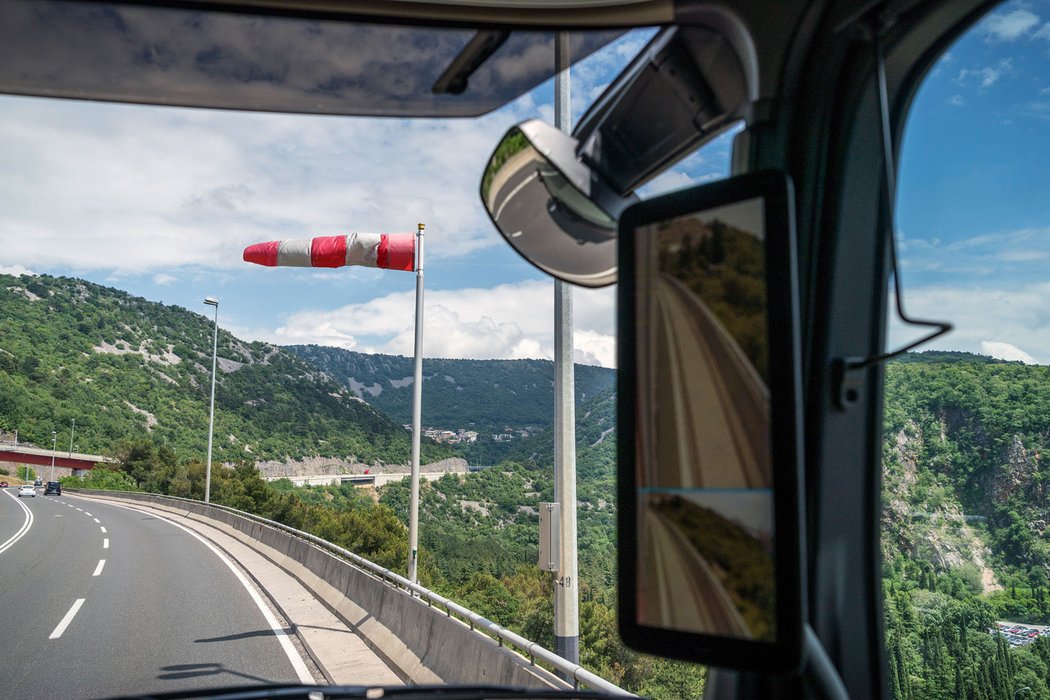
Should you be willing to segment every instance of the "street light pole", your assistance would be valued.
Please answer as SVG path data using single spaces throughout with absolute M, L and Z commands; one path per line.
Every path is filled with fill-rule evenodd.
M 577 545 L 575 411 L 572 291 L 570 285 L 559 280 L 554 281 L 554 356 L 555 378 L 554 443 L 554 501 L 561 504 L 560 541 L 560 559 L 554 594 L 555 653 L 573 663 L 579 663 L 579 601 Z M 565 32 L 556 34 L 555 47 L 556 74 L 555 79 L 555 126 L 567 133 L 571 132 L 571 121 L 569 36 Z
M 50 476 L 49 481 L 54 481 L 54 476 L 55 462 L 57 443 L 57 431 L 52 430 L 53 440 L 53 446 L 52 455 Z
M 219 301 L 213 297 L 208 297 L 203 301 L 207 305 L 214 306 L 213 363 L 211 381 L 211 392 L 209 426 L 207 456 L 205 496 L 205 503 L 210 503 L 210 490 L 212 455 L 214 420 L 215 389 L 217 358 L 217 320 Z
M 75 418 L 72 419 L 71 430 L 69 456 L 71 457 L 74 445 Z
M 409 520 L 409 546 L 408 579 L 415 584 L 418 580 L 418 518 L 421 423 L 422 381 L 423 308 L 424 290 L 423 250 L 425 224 L 419 223 L 417 227 L 414 266 L 416 274 L 416 293 L 414 353 L 413 412 L 413 428 L 412 437 Z

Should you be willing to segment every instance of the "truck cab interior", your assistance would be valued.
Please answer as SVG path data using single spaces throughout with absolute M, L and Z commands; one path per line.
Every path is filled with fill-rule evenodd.
M 953 42 L 996 6 L 986 0 L 450 0 L 437 1 L 252 0 L 100 3 L 71 0 L 3 0 L 0 4 L 0 92 L 17 95 L 179 106 L 346 116 L 468 118 L 499 108 L 630 30 L 651 28 L 648 44 L 589 106 L 570 132 L 533 119 L 510 130 L 480 173 L 480 199 L 508 243 L 539 269 L 570 283 L 593 287 L 618 282 L 620 626 L 625 640 L 637 650 L 709 664 L 706 698 L 890 697 L 894 694 L 885 642 L 880 540 L 884 362 L 890 354 L 886 319 L 897 314 L 920 327 L 917 339 L 941 333 L 947 324 L 907 317 L 897 276 L 894 219 L 899 154 L 904 126 L 921 82 Z M 704 608 L 703 565 L 654 563 L 661 549 L 700 547 L 676 526 L 702 512 L 756 508 L 764 519 L 755 528 L 766 598 L 753 609 L 713 613 Z M 708 272 L 724 263 L 729 239 L 737 252 L 756 245 L 749 269 L 758 295 L 750 311 L 695 298 L 697 267 L 675 267 L 686 247 L 719 262 L 699 265 Z M 649 199 L 643 187 L 680 160 L 733 129 L 731 178 Z M 696 374 L 703 342 L 717 346 L 709 378 Z M 724 321 L 751 313 L 759 331 L 741 330 Z M 720 423 L 712 413 L 733 404 Z M 668 579 L 694 579 L 669 589 Z

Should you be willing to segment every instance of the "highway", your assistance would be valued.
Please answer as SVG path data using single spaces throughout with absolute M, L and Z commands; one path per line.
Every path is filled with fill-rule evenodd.
M 225 560 L 199 538 L 166 520 L 122 507 L 70 496 L 17 498 L 13 488 L 0 492 L 0 696 L 15 698 L 77 698 L 263 683 L 314 682 L 286 636 L 277 636 L 256 600 Z
M 659 275 L 653 287 L 651 333 L 655 387 L 650 388 L 660 417 L 654 426 L 655 464 L 647 465 L 646 487 L 697 488 L 763 488 L 772 486 L 768 390 L 746 357 L 699 297 L 670 275 Z

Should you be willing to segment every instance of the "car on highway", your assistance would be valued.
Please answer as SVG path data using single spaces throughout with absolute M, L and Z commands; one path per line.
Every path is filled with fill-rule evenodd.
M 44 495 L 61 495 L 61 483 L 53 481 L 49 481 L 45 486 L 44 491 Z
M 28 496 L 35 497 L 36 495 L 36 490 L 34 486 L 29 484 L 26 484 L 19 487 L 18 493 L 18 497 Z
M 7 488 L 9 485 L 7 481 L 0 481 L 0 488 Z

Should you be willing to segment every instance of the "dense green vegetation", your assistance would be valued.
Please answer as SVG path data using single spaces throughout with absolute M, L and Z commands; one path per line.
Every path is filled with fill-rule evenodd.
M 886 635 L 894 694 L 899 698 L 1011 698 L 1015 689 L 1028 686 L 1023 698 L 1050 698 L 1050 642 L 1042 638 L 1027 647 L 1009 649 L 1001 636 L 988 633 L 996 620 L 1050 624 L 1050 536 L 1046 488 L 1050 470 L 1040 457 L 1050 435 L 1050 368 L 997 361 L 965 353 L 925 353 L 906 356 L 886 368 L 883 543 Z
M 769 354 L 766 333 L 765 248 L 761 239 L 752 233 L 740 230 L 717 219 L 706 223 L 694 218 L 684 218 L 665 223 L 661 229 L 660 271 L 671 275 L 692 290 L 718 319 L 735 340 L 761 376 L 768 381 Z
M 67 434 L 75 418 L 78 451 L 99 454 L 110 452 L 119 441 L 132 436 L 153 435 L 184 459 L 204 456 L 207 439 L 211 362 L 212 321 L 182 308 L 150 302 L 118 290 L 68 278 L 0 275 L 0 414 L 0 430 L 18 431 L 22 441 L 50 445 L 52 429 Z M 410 457 L 409 435 L 387 417 L 353 397 L 349 391 L 292 354 L 263 343 L 244 343 L 220 328 L 215 433 L 216 458 L 225 461 L 333 456 L 369 463 L 407 463 Z M 452 454 L 447 448 L 426 442 L 423 457 L 428 461 Z

